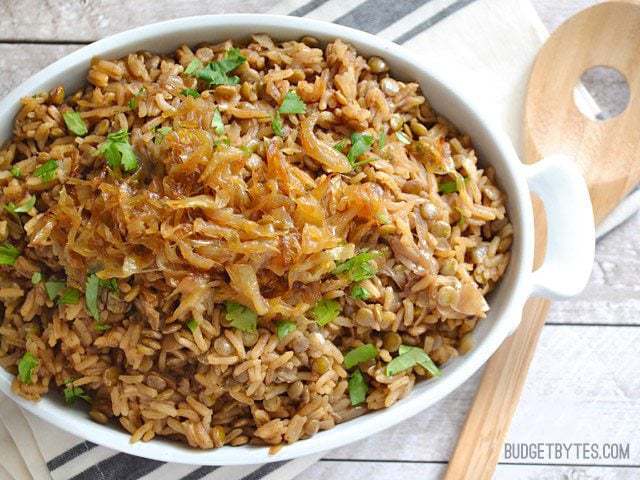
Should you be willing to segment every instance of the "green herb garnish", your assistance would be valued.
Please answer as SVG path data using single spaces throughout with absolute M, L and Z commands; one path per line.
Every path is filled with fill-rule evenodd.
M 155 131 L 154 143 L 158 144 L 162 143 L 162 142 L 166 136 L 168 134 L 172 131 L 172 127 L 164 126 L 166 127 L 157 128 Z
M 10 170 L 11 175 L 15 178 L 19 178 L 21 176 L 21 172 L 19 167 L 15 166 L 12 166 Z
M 5 243 L 2 245 L 0 245 L 0 265 L 14 265 L 17 259 L 20 255 L 20 251 L 16 247 L 9 243 Z
M 286 94 L 280 106 L 278 111 L 283 114 L 301 114 L 306 112 L 306 106 L 304 102 L 299 97 L 295 90 L 289 90 Z
M 368 386 L 361 371 L 357 368 L 351 375 L 348 382 L 348 386 L 349 394 L 352 406 L 356 406 L 364 402 L 366 398 L 368 391 Z
M 275 135 L 282 137 L 283 135 L 283 124 L 281 116 L 279 111 L 276 111 L 272 119 L 272 129 Z
M 376 251 L 364 251 L 347 260 L 338 264 L 333 273 L 336 274 L 347 273 L 351 281 L 356 282 L 364 280 L 373 277 L 377 270 L 376 266 L 372 261 L 380 254 Z
M 71 110 L 63 113 L 63 118 L 67 127 L 67 129 L 77 136 L 83 136 L 88 133 L 88 129 L 86 124 L 79 113 Z
M 98 152 L 104 156 L 109 166 L 113 169 L 122 168 L 127 172 L 135 170 L 138 166 L 138 161 L 132 147 L 129 142 L 129 133 L 125 128 L 108 135 L 106 141 L 100 145 Z
M 111 326 L 107 324 L 101 322 L 97 322 L 94 324 L 94 328 L 97 332 L 102 333 L 111 329 Z
M 43 277 L 41 272 L 34 272 L 32 275 L 31 280 L 32 284 L 36 285 L 37 284 L 41 282 Z
M 354 169 L 357 165 L 357 159 L 371 148 L 374 140 L 372 136 L 367 134 L 361 134 L 356 132 L 351 135 L 351 147 L 347 155 L 347 159 Z
M 220 112 L 216 109 L 213 114 L 212 121 L 212 126 L 214 130 L 217 135 L 223 135 L 224 133 L 224 126 L 222 118 Z
M 25 352 L 18 364 L 18 377 L 20 381 L 24 384 L 31 384 L 34 369 L 38 366 L 40 360 L 30 352 Z
M 34 170 L 34 175 L 39 177 L 43 182 L 47 182 L 51 181 L 55 178 L 55 174 L 58 167 L 58 162 L 55 160 L 49 160 Z
M 277 337 L 281 340 L 292 332 L 296 330 L 297 326 L 295 322 L 286 320 L 282 320 L 276 323 L 276 329 Z
M 36 200 L 36 196 L 32 196 L 17 207 L 13 202 L 10 202 L 4 206 L 5 210 L 14 215 L 15 217 L 19 213 L 27 213 L 35 206 Z
M 80 300 L 81 294 L 79 290 L 71 287 L 67 287 L 59 293 L 58 304 L 62 305 L 67 304 L 78 304 Z
M 138 92 L 134 94 L 131 98 L 128 103 L 129 108 L 132 110 L 136 109 L 138 105 L 138 99 L 137 97 L 142 94 L 146 91 L 145 87 L 141 87 L 138 91 Z
M 318 301 L 312 309 L 311 313 L 315 320 L 318 325 L 323 326 L 331 322 L 336 319 L 339 314 L 341 310 L 340 304 L 337 301 L 329 299 L 323 299 Z
M 66 283 L 61 281 L 51 280 L 45 282 L 45 289 L 50 300 L 55 300 L 66 287 Z
M 209 63 L 205 66 L 197 59 L 192 60 L 185 70 L 185 73 L 203 80 L 209 83 L 209 85 L 237 85 L 240 77 L 227 75 L 247 60 L 240 54 L 240 50 L 236 48 L 231 48 L 226 54 L 223 60 Z
M 187 74 L 191 76 L 195 76 L 199 70 L 203 69 L 203 64 L 199 59 L 195 58 L 188 64 L 188 65 L 184 71 Z
M 344 357 L 344 364 L 345 368 L 349 369 L 361 363 L 365 362 L 374 358 L 377 356 L 378 352 L 377 348 L 372 344 L 364 344 L 353 349 L 348 352 Z
M 81 387 L 75 387 L 69 384 L 63 391 L 65 402 L 69 404 L 73 404 L 78 399 L 82 399 L 90 403 L 91 403 L 91 399 L 84 391 Z
M 341 140 L 334 145 L 333 148 L 341 153 L 344 153 L 344 150 L 346 146 L 347 141 L 348 140 L 345 139 Z
M 100 314 L 98 306 L 98 300 L 100 285 L 100 280 L 95 273 L 88 276 L 85 285 L 85 304 L 89 312 L 96 321 L 100 321 Z
M 186 326 L 193 334 L 197 328 L 199 324 L 195 319 L 192 318 L 186 322 Z
M 357 300 L 367 300 L 370 296 L 370 294 L 365 288 L 358 284 L 355 284 L 351 289 L 351 297 Z
M 197 90 L 190 88 L 184 88 L 181 92 L 181 94 L 187 96 L 195 98 L 197 98 L 201 95 L 200 94 Z
M 447 194 L 456 192 L 458 190 L 456 181 L 446 181 L 438 184 L 438 192 L 441 193 Z
M 386 365 L 386 376 L 392 376 L 418 365 L 422 366 L 426 370 L 433 376 L 441 376 L 441 371 L 440 370 L 426 352 L 421 348 L 411 346 L 401 345 L 399 349 L 399 355 Z
M 100 321 L 100 313 L 98 303 L 101 288 L 106 288 L 114 292 L 118 292 L 118 288 L 117 279 L 102 280 L 94 273 L 87 277 L 85 285 L 85 304 L 87 309 L 94 319 L 98 322 Z M 98 324 L 96 324 L 96 330 L 98 330 Z
M 226 313 L 225 317 L 227 321 L 229 321 L 231 326 L 245 332 L 252 332 L 257 330 L 257 314 L 252 310 L 241 304 L 230 301 L 225 302 Z

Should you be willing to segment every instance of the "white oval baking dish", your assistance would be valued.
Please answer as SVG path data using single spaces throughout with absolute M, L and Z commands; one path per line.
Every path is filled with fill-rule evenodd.
M 511 262 L 503 279 L 489 299 L 491 311 L 475 330 L 475 347 L 471 352 L 448 363 L 442 377 L 417 384 L 409 396 L 388 409 L 365 415 L 284 448 L 277 455 L 268 455 L 268 449 L 250 446 L 228 447 L 207 451 L 194 450 L 180 444 L 159 439 L 146 443 L 129 444 L 129 435 L 113 426 L 105 426 L 92 422 L 84 411 L 68 407 L 54 398 L 45 398 L 35 404 L 11 394 L 11 375 L 0 369 L 0 389 L 29 411 L 63 429 L 93 442 L 127 453 L 158 460 L 203 465 L 252 464 L 283 460 L 324 451 L 369 436 L 404 420 L 438 401 L 470 377 L 493 353 L 518 325 L 524 303 L 529 296 L 567 297 L 579 293 L 588 281 L 594 257 L 594 225 L 588 191 L 579 171 L 573 162 L 559 157 L 545 160 L 528 167 L 521 163 L 505 133 L 473 105 L 474 101 L 450 85 L 418 57 L 398 45 L 375 36 L 338 25 L 306 19 L 280 16 L 241 14 L 184 18 L 150 25 L 120 33 L 87 46 L 61 59 L 35 75 L 11 92 L 0 104 L 0 142 L 10 138 L 13 119 L 19 108 L 20 98 L 62 84 L 69 93 L 83 85 L 91 57 L 116 58 L 138 49 L 169 53 L 182 44 L 194 45 L 200 42 L 247 38 L 252 33 L 267 33 L 277 39 L 295 39 L 308 34 L 327 42 L 339 38 L 354 45 L 360 54 L 384 57 L 396 77 L 418 82 L 434 108 L 471 136 L 482 163 L 494 165 L 500 186 L 508 194 L 508 211 L 515 230 Z M 545 263 L 532 273 L 534 236 L 534 227 L 530 192 L 536 192 L 545 202 L 548 220 L 548 243 Z

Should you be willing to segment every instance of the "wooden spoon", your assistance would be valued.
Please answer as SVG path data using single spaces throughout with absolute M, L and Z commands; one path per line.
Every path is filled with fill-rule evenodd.
M 640 180 L 640 161 L 637 150 L 640 143 L 640 2 L 627 0 L 603 3 L 590 8 L 571 18 L 553 33 L 539 52 L 530 77 L 525 104 L 523 149 L 526 163 L 532 163 L 552 154 L 563 153 L 573 157 L 583 170 L 589 189 L 596 222 L 600 222 Z M 525 306 L 521 325 L 488 362 L 477 393 L 445 476 L 446 480 L 476 480 L 489 479 L 493 476 L 503 443 L 517 405 L 550 304 L 548 300 L 532 299 Z M 591 120 L 582 114 L 575 105 L 573 91 L 584 71 L 593 66 L 606 66 L 615 68 L 625 76 L 630 89 L 630 102 L 620 115 L 604 121 Z M 543 257 L 546 234 L 544 227 L 544 207 L 537 200 L 533 205 L 536 222 L 536 259 Z

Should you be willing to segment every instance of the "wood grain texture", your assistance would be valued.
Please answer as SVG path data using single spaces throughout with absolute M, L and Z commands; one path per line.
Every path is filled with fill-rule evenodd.
M 340 480 L 402 480 L 411 479 L 430 480 L 442 478 L 447 464 L 418 463 L 383 463 L 322 461 L 307 470 L 294 480 L 320 480 L 333 479 L 336 472 L 340 472 Z M 516 465 L 499 464 L 492 480 L 638 480 L 638 471 L 634 469 L 603 467 Z
M 40 0 L 0 1 L 0 41 L 52 41 L 89 42 L 141 25 L 182 17 L 231 12 L 240 13 L 257 13 L 269 11 L 275 1 L 247 0 L 236 1 L 231 6 L 227 0 L 204 0 L 196 2 L 185 0 L 137 0 L 133 2 L 113 0 L 70 0 L 64 1 Z

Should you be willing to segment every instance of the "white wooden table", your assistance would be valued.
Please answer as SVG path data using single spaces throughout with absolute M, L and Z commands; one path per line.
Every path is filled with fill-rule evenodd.
M 502 480 L 534 479 L 539 480 L 640 479 L 640 217 L 636 216 L 599 242 L 597 249 L 596 263 L 589 286 L 581 296 L 573 300 L 554 304 L 543 333 L 522 398 L 507 441 L 513 443 L 618 443 L 630 445 L 628 459 L 578 459 L 574 456 L 557 459 L 532 460 L 502 459 L 495 478 Z M 90 41 L 134 26 L 174 17 L 217 12 L 225 0 L 194 2 L 183 0 L 162 0 L 129 2 L 76 0 L 72 1 L 0 0 L 0 97 L 39 69 Z M 352 480 L 437 479 L 444 471 L 479 380 L 477 374 L 474 379 L 432 408 L 394 428 L 360 442 L 329 452 L 322 461 L 300 476 L 299 480 L 333 479 Z M 552 29 L 574 12 L 596 2 L 592 0 L 532 0 L 547 27 Z M 269 10 L 272 1 L 237 1 L 236 11 L 259 12 Z

